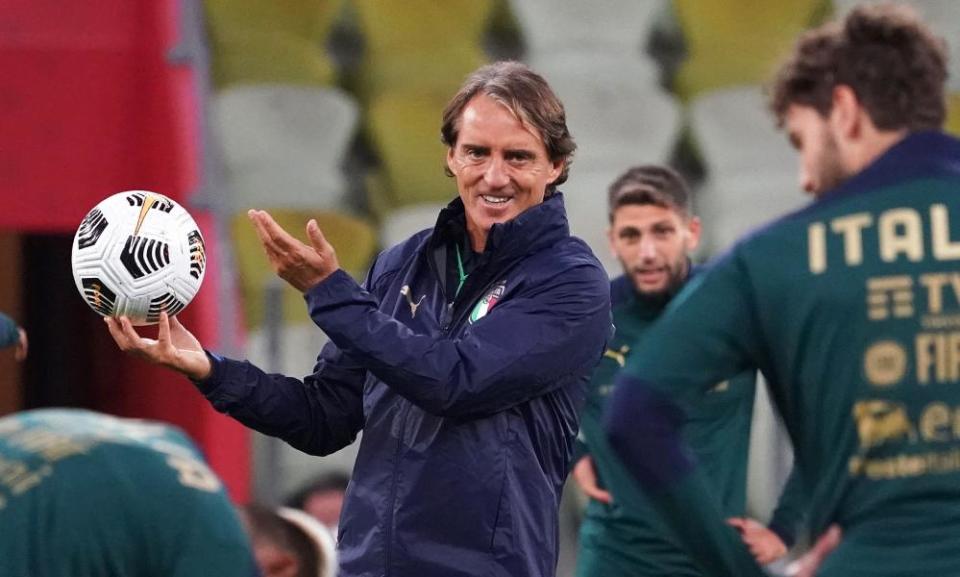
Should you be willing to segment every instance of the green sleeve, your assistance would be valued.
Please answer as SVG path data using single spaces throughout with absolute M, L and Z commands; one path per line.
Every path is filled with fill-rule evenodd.
M 19 335 L 18 326 L 11 318 L 0 312 L 0 348 L 4 348 L 16 345 L 19 341 Z
M 750 284 L 735 253 L 731 253 L 695 279 L 672 301 L 666 312 L 639 342 L 618 381 L 606 419 L 607 431 L 611 441 L 627 468 L 652 496 L 651 500 L 695 560 L 711 575 L 728 575 L 740 577 L 763 574 L 735 531 L 727 525 L 717 499 L 688 445 L 681 435 L 683 406 L 695 407 L 706 397 L 703 393 L 716 384 L 751 368 L 761 368 L 762 338 L 754 308 Z
M 765 575 L 743 543 L 738 533 L 728 525 L 702 469 L 698 469 L 663 490 L 650 494 L 650 498 L 691 556 L 704 570 L 704 574 L 716 577 L 760 577 Z
M 765 373 L 766 348 L 756 311 L 750 278 L 737 252 L 731 252 L 695 278 L 671 301 L 663 315 L 642 337 L 623 371 L 653 384 L 670 396 L 696 406 L 704 401 L 706 392 L 720 382 L 731 379 L 745 371 L 759 369 Z
M 808 505 L 808 497 L 799 472 L 796 466 L 794 466 L 782 491 L 776 507 L 771 517 L 768 527 L 779 536 L 784 543 L 790 548 L 795 543 L 798 531 L 806 520 L 806 513 Z

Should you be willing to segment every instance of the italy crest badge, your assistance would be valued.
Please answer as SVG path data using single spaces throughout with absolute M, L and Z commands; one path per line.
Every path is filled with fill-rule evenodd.
M 502 297 L 505 291 L 505 281 L 500 281 L 497 285 L 492 288 L 475 306 L 469 316 L 469 323 L 472 324 L 487 315 L 489 312 Z

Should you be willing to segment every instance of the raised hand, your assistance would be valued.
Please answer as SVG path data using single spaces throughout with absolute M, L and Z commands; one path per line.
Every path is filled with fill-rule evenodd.
M 158 339 L 145 338 L 139 335 L 127 317 L 123 316 L 117 318 L 105 317 L 104 319 L 113 338 L 122 351 L 146 360 L 178 371 L 195 380 L 201 380 L 209 376 L 212 366 L 200 343 L 175 317 L 171 319 L 164 311 L 160 313 Z
M 301 292 L 306 292 L 338 269 L 339 265 L 334 249 L 324 237 L 316 221 L 312 219 L 307 223 L 306 232 L 312 246 L 306 245 L 280 227 L 267 212 L 258 210 L 249 210 L 248 215 L 255 228 L 273 269 L 279 277 Z

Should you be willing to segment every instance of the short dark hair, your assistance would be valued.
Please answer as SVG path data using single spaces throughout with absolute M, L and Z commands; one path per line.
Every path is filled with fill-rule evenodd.
M 256 503 L 252 503 L 243 507 L 240 511 L 249 528 L 250 536 L 253 542 L 262 541 L 270 544 L 293 555 L 298 560 L 299 568 L 297 577 L 316 577 L 319 573 L 322 561 L 317 548 L 312 539 L 296 524 L 286 520 L 274 511 Z
M 891 4 L 855 7 L 841 22 L 828 23 L 801 36 L 791 55 L 780 68 L 770 87 L 770 107 L 779 125 L 783 126 L 788 108 L 793 104 L 814 108 L 823 118 L 830 114 L 834 87 L 841 85 L 850 87 L 879 130 L 907 129 L 911 131 L 942 128 L 946 116 L 945 89 L 947 58 L 945 41 L 933 34 L 910 7 Z
M 544 78 L 522 63 L 511 61 L 501 61 L 478 68 L 466 80 L 458 92 L 449 102 L 443 111 L 441 133 L 441 140 L 449 149 L 456 146 L 459 130 L 459 123 L 464 109 L 475 96 L 483 94 L 504 105 L 524 124 L 536 130 L 542 139 L 551 162 L 564 161 L 563 171 L 548 188 L 548 194 L 553 192 L 558 184 L 566 182 L 576 145 L 568 129 L 563 105 Z M 447 176 L 453 176 L 448 167 Z
M 294 492 L 284 503 L 289 507 L 304 510 L 306 503 L 311 496 L 315 494 L 335 491 L 342 493 L 346 491 L 350 478 L 348 474 L 338 471 L 331 471 L 317 476 L 307 482 Z
M 692 214 L 690 190 L 684 178 L 673 169 L 662 165 L 641 165 L 630 168 L 620 175 L 608 188 L 608 205 L 610 221 L 612 224 L 616 210 L 625 205 L 654 205 L 677 211 L 685 219 Z

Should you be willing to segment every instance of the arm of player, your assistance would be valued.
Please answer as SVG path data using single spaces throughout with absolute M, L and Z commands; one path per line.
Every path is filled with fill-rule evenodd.
M 764 565 L 771 563 L 783 557 L 793 545 L 800 525 L 804 521 L 807 499 L 798 469 L 794 467 L 783 489 L 769 524 L 765 525 L 753 519 L 742 517 L 728 518 L 728 523 L 739 531 L 742 539 L 759 564 Z
M 735 255 L 729 255 L 695 279 L 673 300 L 665 313 L 634 347 L 626 367 L 620 374 L 608 407 L 606 425 L 611 445 L 627 469 L 639 483 L 692 556 L 708 574 L 740 577 L 763 574 L 733 528 L 727 524 L 707 479 L 681 434 L 686 418 L 680 402 L 695 404 L 713 384 L 730 378 L 749 368 L 764 366 L 762 338 L 749 293 L 749 278 L 745 278 Z
M 104 318 L 111 334 L 121 350 L 154 363 L 170 367 L 187 375 L 218 411 L 229 415 L 249 427 L 268 435 L 279 437 L 304 453 L 322 455 L 329 454 L 351 443 L 362 426 L 362 389 L 366 371 L 341 353 L 334 345 L 328 344 L 320 354 L 313 373 L 302 381 L 279 374 L 268 374 L 246 361 L 237 361 L 206 352 L 197 340 L 178 320 L 161 313 L 158 339 L 141 338 L 125 316 L 118 319 Z
M 337 271 L 306 293 L 311 317 L 333 341 L 401 395 L 431 414 L 454 417 L 495 413 L 541 395 L 572 379 L 578 379 L 597 363 L 610 332 L 609 282 L 600 267 L 585 265 L 563 271 L 551 281 L 526 290 L 499 303 L 491 313 L 478 322 L 460 339 L 418 334 L 402 323 L 379 311 L 376 299 L 342 271 Z
M 328 343 L 321 352 L 313 373 L 302 380 L 279 374 L 269 374 L 248 362 L 230 359 L 211 354 L 213 370 L 210 377 L 195 384 L 218 412 L 229 415 L 245 425 L 262 433 L 280 438 L 298 450 L 314 455 L 328 455 L 352 443 L 363 426 L 363 386 L 367 371 L 344 354 L 332 343 Z
M 770 530 L 777 534 L 787 548 L 792 547 L 796 540 L 796 536 L 802 525 L 806 522 L 809 497 L 802 480 L 799 470 L 795 464 L 781 493 L 781 494 L 768 526 Z
M 763 576 L 762 572 L 740 540 L 736 531 L 726 524 L 718 503 L 702 470 L 697 467 L 695 457 L 682 438 L 681 433 L 685 418 L 682 410 L 677 404 L 648 384 L 629 375 L 621 374 L 608 407 L 606 425 L 610 443 L 623 465 L 641 485 L 649 499 L 686 548 L 688 552 L 708 575 L 736 577 Z
M 400 394 L 432 414 L 455 417 L 496 412 L 541 395 L 595 365 L 610 332 L 609 282 L 602 268 L 587 264 L 559 272 L 554 280 L 501 303 L 462 339 L 450 339 L 418 334 L 378 309 L 379 300 L 338 267 L 335 251 L 312 220 L 307 227 L 310 247 L 288 234 L 264 211 L 249 211 L 270 262 L 280 277 L 305 294 L 312 318 L 339 347 Z

